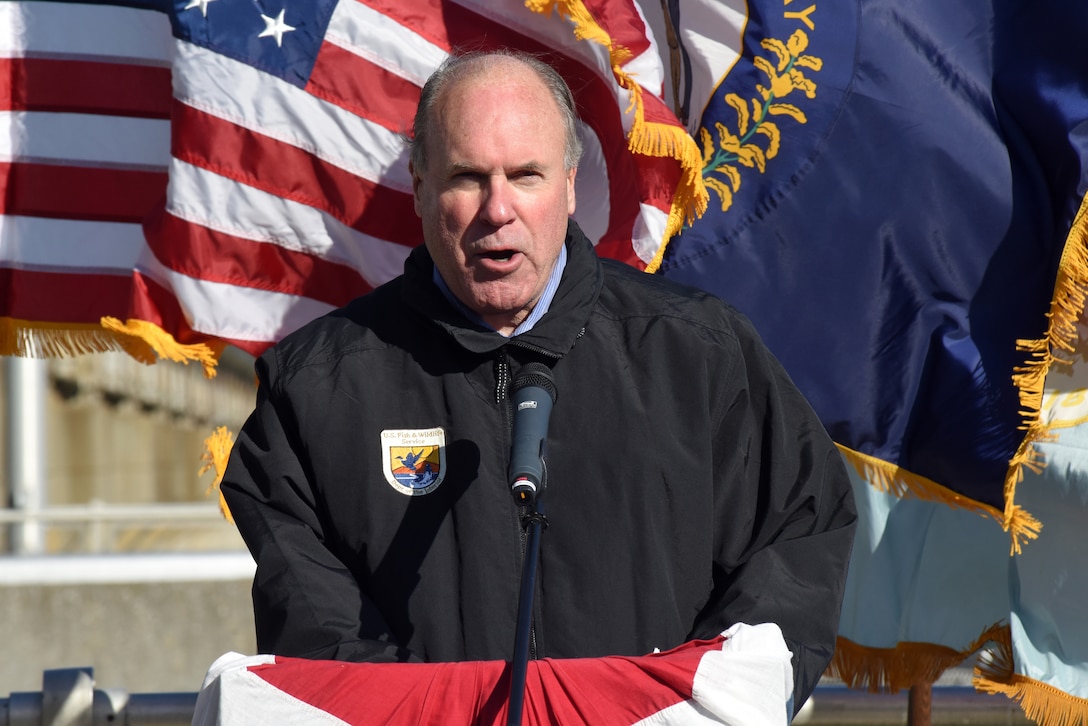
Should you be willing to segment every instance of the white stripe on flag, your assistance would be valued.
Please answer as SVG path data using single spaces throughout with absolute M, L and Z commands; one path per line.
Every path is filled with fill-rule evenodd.
M 196 332 L 243 341 L 260 342 L 279 339 L 317 317 L 333 310 L 332 306 L 310 298 L 197 279 L 164 268 L 155 258 L 148 253 L 141 257 L 138 269 L 174 293 L 182 306 L 189 326 Z
M 588 238 L 596 244 L 607 231 L 610 211 L 610 189 L 607 169 L 598 137 L 585 124 L 579 122 L 579 135 L 583 142 L 583 153 L 578 169 L 575 182 L 576 207 L 574 217 Z
M 304 252 L 347 265 L 358 271 L 369 284 L 376 286 L 400 274 L 409 249 L 404 245 L 379 239 L 359 232 L 343 224 L 325 212 L 260 190 L 175 159 L 171 164 L 167 211 L 180 219 L 257 243 L 272 243 L 289 250 Z
M 89 272 L 131 273 L 133 262 L 145 245 L 141 225 L 115 222 L 72 220 L 6 215 L 0 215 L 0 266 L 24 269 Z
M 0 160 L 15 160 L 60 163 L 83 163 L 95 166 L 115 165 L 164 172 L 170 160 L 170 123 L 166 120 L 122 117 L 88 114 L 15 111 L 0 111 Z
M 166 14 L 160 12 L 92 3 L 32 2 L 0 2 L 0 56 L 20 56 L 29 53 L 42 57 L 81 57 L 100 60 L 136 60 L 147 65 L 169 66 L 171 60 L 170 25 Z
M 640 4 L 635 1 L 634 6 L 645 27 L 646 37 L 649 42 L 649 47 L 641 53 L 626 62 L 623 67 L 641 85 L 649 91 L 660 97 L 664 97 L 665 81 L 664 72 L 665 68 L 653 30 Z
M 653 260 L 664 236 L 664 232 L 667 226 L 668 214 L 653 206 L 644 203 L 640 205 L 641 214 L 636 218 L 632 236 L 632 243 L 635 253 L 645 264 Z
M 682 44 L 688 51 L 687 55 L 691 68 L 690 110 L 688 123 L 690 133 L 694 133 L 699 127 L 705 108 L 715 89 L 739 58 L 744 30 L 747 23 L 747 0 L 679 0 L 680 26 L 678 30 Z
M 359 2 L 339 2 L 332 15 L 325 37 L 326 41 L 369 61 L 421 87 L 432 72 L 448 55 L 445 50 L 433 44 L 387 16 Z
M 403 141 L 397 134 L 320 99 L 288 83 L 245 64 L 191 44 L 179 41 L 174 73 L 174 95 L 176 99 L 198 110 L 303 150 L 355 175 L 409 194 L 412 188 L 407 169 L 407 152 Z
M 232 652 L 219 657 L 209 669 L 195 706 L 192 726 L 219 726 L 223 725 L 244 726 L 280 723 L 288 723 L 300 726 L 349 726 L 346 722 L 319 708 L 289 695 L 261 678 L 250 669 L 255 666 L 275 664 L 275 657 L 267 655 L 247 656 Z

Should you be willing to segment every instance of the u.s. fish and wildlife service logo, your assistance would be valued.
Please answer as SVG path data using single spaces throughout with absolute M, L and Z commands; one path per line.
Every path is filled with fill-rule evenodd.
M 445 430 L 439 427 L 428 429 L 387 430 L 381 432 L 382 463 L 386 480 L 397 491 L 410 496 L 419 496 L 428 494 L 439 487 L 446 473 L 445 452 Z

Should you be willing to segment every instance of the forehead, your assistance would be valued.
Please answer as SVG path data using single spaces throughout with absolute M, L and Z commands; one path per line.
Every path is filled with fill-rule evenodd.
M 456 155 L 467 150 L 476 153 L 480 147 L 489 147 L 496 151 L 515 146 L 537 149 L 537 154 L 546 155 L 554 149 L 561 155 L 565 149 L 565 126 L 558 103 L 540 77 L 530 68 L 512 59 L 503 59 L 500 63 L 470 70 L 448 83 L 435 106 L 434 132 L 431 142 L 441 147 L 428 149 L 431 153 Z

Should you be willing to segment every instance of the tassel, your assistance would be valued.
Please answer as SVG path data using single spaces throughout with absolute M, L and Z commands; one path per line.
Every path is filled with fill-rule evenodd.
M 233 444 L 233 434 L 224 426 L 220 426 L 209 436 L 205 439 L 204 444 L 205 449 L 201 457 L 204 463 L 198 472 L 198 477 L 213 469 L 215 473 L 214 480 L 205 491 L 205 496 L 210 496 L 214 491 L 218 492 L 219 505 L 221 513 L 228 522 L 233 524 L 234 520 L 220 487 L 222 481 Z
M 205 378 L 215 378 L 218 359 L 227 344 L 221 341 L 185 345 L 177 343 L 173 336 L 154 324 L 143 320 L 130 319 L 123 323 L 119 319 L 111 317 L 102 317 L 101 322 L 102 327 L 114 333 L 122 348 L 135 359 L 148 364 L 154 363 L 159 359 L 166 359 L 187 365 L 191 361 L 201 362 Z

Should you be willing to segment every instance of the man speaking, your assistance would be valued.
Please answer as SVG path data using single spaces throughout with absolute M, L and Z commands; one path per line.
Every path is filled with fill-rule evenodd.
M 743 317 L 715 297 L 600 258 L 571 218 L 580 148 L 573 99 L 561 77 L 534 57 L 504 52 L 453 57 L 432 76 L 421 93 L 410 154 L 415 204 L 426 242 L 410 254 L 402 276 L 292 334 L 259 358 L 257 407 L 239 435 L 221 488 L 257 564 L 253 595 L 259 649 L 266 654 L 355 661 L 509 660 L 513 647 L 524 542 L 521 512 L 508 480 L 516 408 L 511 384 L 527 365 L 545 366 L 557 393 L 547 424 L 547 530 L 541 545 L 529 657 L 571 658 L 645 654 L 717 635 L 736 623 L 777 625 L 793 658 L 795 708 L 800 708 L 832 656 L 856 513 L 840 456 L 807 403 Z

